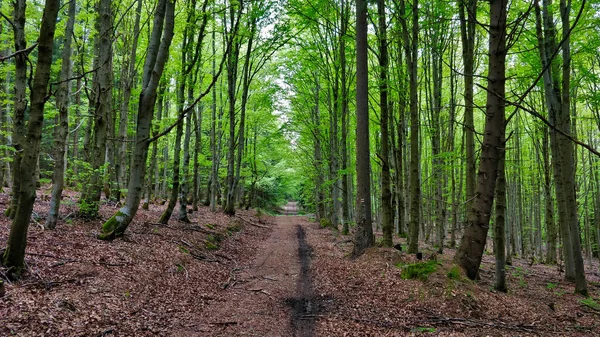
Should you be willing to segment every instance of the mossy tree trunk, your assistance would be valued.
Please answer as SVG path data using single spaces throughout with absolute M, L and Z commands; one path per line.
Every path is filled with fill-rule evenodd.
M 150 130 L 157 94 L 158 85 L 164 69 L 174 32 L 174 1 L 168 0 L 158 0 L 154 17 L 152 32 L 149 40 L 143 72 L 142 89 L 139 102 L 137 118 L 136 138 L 128 185 L 128 191 L 124 206 L 112 217 L 103 224 L 99 239 L 112 239 L 123 235 L 138 210 L 141 199 L 146 167 L 146 162 L 148 154 Z
M 90 109 L 90 114 L 93 118 L 92 134 L 89 145 L 86 151 L 90 154 L 89 161 L 92 171 L 84 189 L 80 202 L 80 215 L 87 218 L 94 218 L 98 216 L 99 206 L 103 184 L 103 167 L 105 163 L 110 120 L 113 116 L 112 106 L 113 76 L 112 50 L 113 36 L 113 21 L 112 0 L 100 0 L 97 4 L 96 30 L 98 34 L 95 39 L 95 48 L 94 69 L 98 69 L 94 73 L 89 105 Z

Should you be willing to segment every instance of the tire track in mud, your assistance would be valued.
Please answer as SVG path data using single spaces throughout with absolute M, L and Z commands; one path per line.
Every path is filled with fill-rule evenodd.
M 315 336 L 315 319 L 319 306 L 316 302 L 313 292 L 313 285 L 310 267 L 310 263 L 312 252 L 312 247 L 306 241 L 306 234 L 304 229 L 301 225 L 297 225 L 298 257 L 300 264 L 300 272 L 297 283 L 296 297 L 292 298 L 286 299 L 286 304 L 292 308 L 291 321 L 291 325 L 294 336 L 299 337 L 310 337 Z

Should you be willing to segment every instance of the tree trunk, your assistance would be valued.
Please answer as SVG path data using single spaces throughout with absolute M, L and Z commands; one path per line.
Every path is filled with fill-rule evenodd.
M 559 164 L 563 166 L 562 175 L 566 201 L 568 221 L 568 229 L 570 232 L 570 242 L 565 241 L 565 245 L 571 245 L 573 253 L 573 258 L 575 274 L 575 292 L 585 296 L 588 294 L 587 284 L 585 276 L 584 264 L 581 247 L 581 239 L 577 209 L 578 209 L 576 192 L 575 173 L 576 168 L 574 146 L 565 136 L 559 135 L 559 144 L 560 154 L 558 158 Z M 571 120 L 570 78 L 571 74 L 570 33 L 570 17 L 571 1 L 561 0 L 560 7 L 563 35 L 564 42 L 562 46 L 562 104 L 556 126 L 567 134 L 571 134 L 572 125 Z
M 467 225 L 459 247 L 453 261 L 462 268 L 471 280 L 477 277 L 486 241 L 497 179 L 499 154 L 501 147 L 504 133 L 505 89 L 505 61 L 507 52 L 506 43 L 507 0 L 491 0 L 490 5 L 489 50 L 489 62 L 485 130 L 481 152 L 479 167 L 477 191 L 473 203 L 473 212 L 469 215 Z
M 217 98 L 217 87 L 215 86 L 212 91 L 211 116 L 210 144 L 211 148 L 211 172 L 210 179 L 211 183 L 210 190 L 210 209 L 212 212 L 216 212 L 218 180 L 218 162 L 220 155 L 217 149 L 217 141 L 216 137 L 217 130 L 216 126 Z M 212 40 L 212 54 L 215 55 L 216 51 L 216 44 L 214 24 L 213 23 Z M 212 62 L 212 72 L 213 78 L 216 74 L 216 58 L 213 57 Z
M 322 136 L 321 131 L 320 104 L 320 85 L 318 75 L 315 75 L 315 105 L 312 118 L 313 132 L 314 163 L 315 167 L 315 193 L 316 215 L 316 219 L 319 224 L 325 219 L 325 210 L 323 190 L 324 186 L 323 175 L 322 176 L 323 168 L 322 147 L 321 140 Z
M 551 168 L 548 145 L 548 127 L 543 127 L 542 148 L 542 159 L 543 165 L 544 187 L 545 218 L 547 245 L 546 263 L 551 264 L 557 264 L 557 256 L 556 252 L 557 248 L 557 235 L 558 235 L 554 218 L 554 204 L 552 196 Z
M 386 28 L 387 24 L 385 14 L 385 0 L 378 0 L 377 3 L 379 22 L 378 21 L 379 43 L 379 81 L 380 103 L 381 152 L 381 184 L 382 192 L 381 196 L 382 212 L 383 246 L 388 247 L 392 247 L 393 243 L 393 232 L 394 226 L 392 204 L 390 164 L 389 163 L 390 158 L 389 141 L 389 131 L 388 124 L 389 120 L 388 89 L 388 65 L 387 30 Z
M 235 214 L 235 193 L 236 189 L 235 176 L 235 160 L 236 136 L 235 132 L 236 118 L 235 116 L 238 66 L 240 47 L 240 42 L 235 29 L 237 27 L 234 23 L 236 20 L 236 14 L 240 16 L 242 7 L 240 2 L 238 7 L 239 13 L 235 12 L 235 6 L 230 6 L 230 38 L 234 39 L 231 52 L 228 56 L 227 63 L 227 83 L 229 126 L 228 153 L 227 154 L 227 187 L 224 213 L 231 216 Z M 237 144 L 237 146 L 243 146 L 243 144 Z
M 112 239 L 123 235 L 136 213 L 141 199 L 146 167 L 146 160 L 148 155 L 150 128 L 154 111 L 157 88 L 164 69 L 173 35 L 174 27 L 174 11 L 175 3 L 168 0 L 159 0 L 154 17 L 154 23 L 147 50 L 143 76 L 143 84 L 138 107 L 136 137 L 128 186 L 128 191 L 124 206 L 112 217 L 103 224 L 99 239 Z
M 464 72 L 464 103 L 465 107 L 464 116 L 464 127 L 466 159 L 465 184 L 466 184 L 466 202 L 467 218 L 469 213 L 474 212 L 473 204 L 475 193 L 475 182 L 476 176 L 475 167 L 476 163 L 475 158 L 474 131 L 474 121 L 473 117 L 474 103 L 474 91 L 473 87 L 474 69 L 474 59 L 476 26 L 477 0 L 458 0 L 461 35 L 462 49 Z
M 346 37 L 348 28 L 350 11 L 349 4 L 346 0 L 342 0 L 340 6 L 341 11 L 340 20 L 340 32 L 339 36 L 340 56 L 341 84 L 341 150 L 341 182 L 342 186 L 341 190 L 342 196 L 342 234 L 348 234 L 349 230 L 351 199 L 349 187 L 349 176 L 347 172 L 348 166 L 348 139 L 347 141 L 348 131 L 349 100 L 348 87 L 346 53 Z
M 505 160 L 506 146 L 504 135 L 502 135 L 501 146 L 498 163 L 498 170 L 496 186 L 495 217 L 494 247 L 495 259 L 495 283 L 494 288 L 499 291 L 507 293 L 505 265 L 506 255 L 505 232 L 506 198 Z
M 100 0 L 97 5 L 98 16 L 96 20 L 96 30 L 98 34 L 95 43 L 96 56 L 94 60 L 94 69 L 98 69 L 94 74 L 90 103 L 90 113 L 93 117 L 94 124 L 92 138 L 90 142 L 90 148 L 86 149 L 90 156 L 91 175 L 80 201 L 80 215 L 86 218 L 94 218 L 98 216 L 99 205 L 103 183 L 103 171 L 102 167 L 105 163 L 109 118 L 112 118 L 112 91 L 113 87 L 112 78 L 112 61 L 113 23 L 112 0 Z
M 193 119 L 195 135 L 194 150 L 193 173 L 193 179 L 192 186 L 193 190 L 192 195 L 192 207 L 193 211 L 198 211 L 198 204 L 201 196 L 199 192 L 200 179 L 199 174 L 199 157 L 202 151 L 202 116 L 204 108 L 204 105 L 200 105 L 197 114 L 193 114 Z
M 25 113 L 27 106 L 26 95 L 28 63 L 27 65 L 28 53 L 20 53 L 15 56 L 14 102 L 12 142 L 14 148 L 14 152 L 12 166 L 12 182 L 11 203 L 5 213 L 9 218 L 13 218 L 17 209 L 17 205 L 19 196 L 20 184 L 19 172 L 21 165 L 21 161 L 24 154 L 23 146 L 26 136 Z M 13 34 L 15 51 L 26 50 L 26 45 L 25 30 L 26 0 L 15 0 L 13 3 Z
M 401 6 L 401 15 L 404 19 L 402 20 L 404 48 L 409 76 L 410 106 L 410 211 L 409 234 L 408 238 L 409 244 L 408 253 L 417 253 L 419 244 L 419 230 L 421 215 L 421 192 L 420 181 L 419 158 L 419 127 L 418 85 L 417 72 L 418 44 L 418 0 L 413 0 L 412 7 L 412 29 L 410 33 L 408 27 L 404 13 L 404 0 Z
M 65 157 L 67 146 L 66 142 L 68 133 L 68 113 L 70 93 L 70 83 L 68 80 L 71 76 L 71 45 L 75 16 L 76 7 L 74 1 L 69 3 L 68 14 L 68 19 L 63 41 L 62 60 L 59 88 L 56 93 L 56 104 L 59 111 L 58 122 L 54 130 L 54 153 L 53 186 L 48 214 L 46 220 L 45 227 L 49 229 L 54 229 L 57 223 L 61 198 L 64 185 Z
M 147 179 L 147 184 L 146 199 L 143 204 L 142 208 L 147 210 L 154 190 L 154 197 L 157 197 L 159 192 L 158 173 L 159 170 L 158 165 L 157 157 L 158 147 L 158 142 L 156 141 L 152 143 L 150 159 L 149 171 Z M 166 87 L 165 81 L 161 81 L 158 91 L 157 113 L 156 120 L 161 121 L 163 113 L 163 106 L 164 98 Z M 158 123 L 153 125 L 152 126 L 152 135 L 155 136 L 158 132 Z M 153 190 L 153 179 L 155 182 Z
M 161 215 L 159 223 L 163 224 L 167 224 L 172 214 L 177 202 L 179 194 L 180 188 L 180 169 L 181 147 L 181 141 L 183 134 L 183 125 L 184 121 L 182 120 L 178 122 L 176 129 L 176 135 L 174 149 L 172 173 L 172 186 L 171 193 L 167 207 Z
M 140 30 L 140 23 L 142 6 L 143 0 L 135 0 L 138 1 L 136 10 L 135 19 L 132 35 L 133 35 L 133 41 L 129 47 L 131 48 L 129 58 L 123 67 L 123 100 L 120 109 L 120 115 L 118 135 L 119 142 L 116 167 L 119 188 L 124 190 L 127 186 L 127 138 L 129 111 L 131 96 L 135 83 L 135 78 L 137 74 L 136 65 L 137 50 Z M 116 197 L 120 200 L 120 195 Z
M 366 249 L 373 246 L 374 242 L 371 213 L 370 170 L 369 122 L 368 73 L 368 59 L 367 54 L 368 48 L 367 33 L 368 29 L 367 22 L 367 0 L 356 0 L 356 116 L 357 121 L 356 132 L 356 156 L 357 178 L 357 190 L 356 211 L 357 229 L 355 233 L 354 244 L 352 256 L 356 257 L 361 255 Z
M 16 170 L 19 189 L 17 193 L 16 208 L 6 248 L 2 257 L 2 264 L 7 267 L 9 276 L 16 278 L 20 277 L 24 267 L 24 259 L 27 242 L 27 232 L 36 195 L 36 183 L 34 171 L 30 168 L 35 167 L 39 155 L 44 115 L 44 107 L 46 100 L 51 69 L 54 41 L 54 37 L 60 1 L 56 0 L 46 0 L 44 8 L 38 41 L 38 56 L 30 95 L 31 105 L 29 113 L 29 121 L 27 127 L 27 133 L 23 143 L 23 155 Z M 22 4 L 16 4 L 17 7 Z
M 185 134 L 184 139 L 183 160 L 182 177 L 181 181 L 179 199 L 180 207 L 178 216 L 178 220 L 185 222 L 190 222 L 187 215 L 187 201 L 189 190 L 188 191 L 189 179 L 189 173 L 190 151 L 189 146 L 191 135 L 192 115 L 196 113 L 194 108 L 186 117 Z

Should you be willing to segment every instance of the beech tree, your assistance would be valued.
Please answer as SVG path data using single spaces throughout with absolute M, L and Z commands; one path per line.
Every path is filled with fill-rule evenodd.
M 102 239 L 111 239 L 122 236 L 138 210 L 141 199 L 146 167 L 146 161 L 148 153 L 150 134 L 150 128 L 155 106 L 158 85 L 166 63 L 174 31 L 174 1 L 168 0 L 158 0 L 155 13 L 152 31 L 146 53 L 146 58 L 143 71 L 142 90 L 139 101 L 135 144 L 129 180 L 127 197 L 124 204 L 115 215 L 106 221 L 102 227 L 102 232 L 98 237 Z
M 503 146 L 504 131 L 505 93 L 505 63 L 508 50 L 506 41 L 507 23 L 507 0 L 492 0 L 490 4 L 489 51 L 489 57 L 485 132 L 481 152 L 476 193 L 473 202 L 473 211 L 468 216 L 467 225 L 456 254 L 454 260 L 466 273 L 469 278 L 475 279 L 478 273 L 486 241 L 496 185 L 501 147 Z
M 23 270 L 28 228 L 36 196 L 36 183 L 35 170 L 30 169 L 36 166 L 39 154 L 46 99 L 51 68 L 57 17 L 60 5 L 58 0 L 47 0 L 45 4 L 37 43 L 38 55 L 30 95 L 31 105 L 27 127 L 27 132 L 21 144 L 23 153 L 18 163 L 19 165 L 15 170 L 18 189 L 16 193 L 15 210 L 7 245 L 2 257 L 2 264 L 9 268 L 9 274 L 16 278 L 20 277 Z M 15 8 L 23 15 L 22 20 L 24 21 L 25 2 L 16 1 Z
M 370 247 L 374 245 L 371 212 L 370 175 L 369 125 L 368 116 L 369 109 L 368 104 L 368 74 L 367 51 L 368 47 L 367 36 L 367 1 L 363 0 L 357 0 L 356 3 L 356 80 L 356 108 L 357 126 L 356 130 L 357 190 L 356 210 L 357 228 L 354 240 L 353 256 L 358 256 L 362 254 L 366 248 Z

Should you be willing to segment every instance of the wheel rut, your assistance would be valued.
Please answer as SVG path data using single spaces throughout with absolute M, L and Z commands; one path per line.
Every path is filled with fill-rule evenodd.
M 176 332 L 174 336 L 289 336 L 308 337 L 315 336 L 317 314 L 322 313 L 321 297 L 315 296 L 315 292 L 311 270 L 311 257 L 314 252 L 307 239 L 307 232 L 312 224 L 303 216 L 281 216 L 275 218 L 270 237 L 264 241 L 249 265 L 243 266 L 232 261 L 231 271 L 227 285 L 220 293 L 219 299 L 215 297 L 203 311 L 202 317 L 197 317 L 197 322 L 191 323 L 189 327 Z
M 306 234 L 304 228 L 300 225 L 296 225 L 297 230 L 298 250 L 298 256 L 300 264 L 300 274 L 297 281 L 296 296 L 293 298 L 286 299 L 286 303 L 292 308 L 291 325 L 294 336 L 301 337 L 311 337 L 315 335 L 315 315 L 318 308 L 315 304 L 315 297 L 313 293 L 313 285 L 310 268 L 310 261 L 312 252 L 312 248 L 306 241 Z

